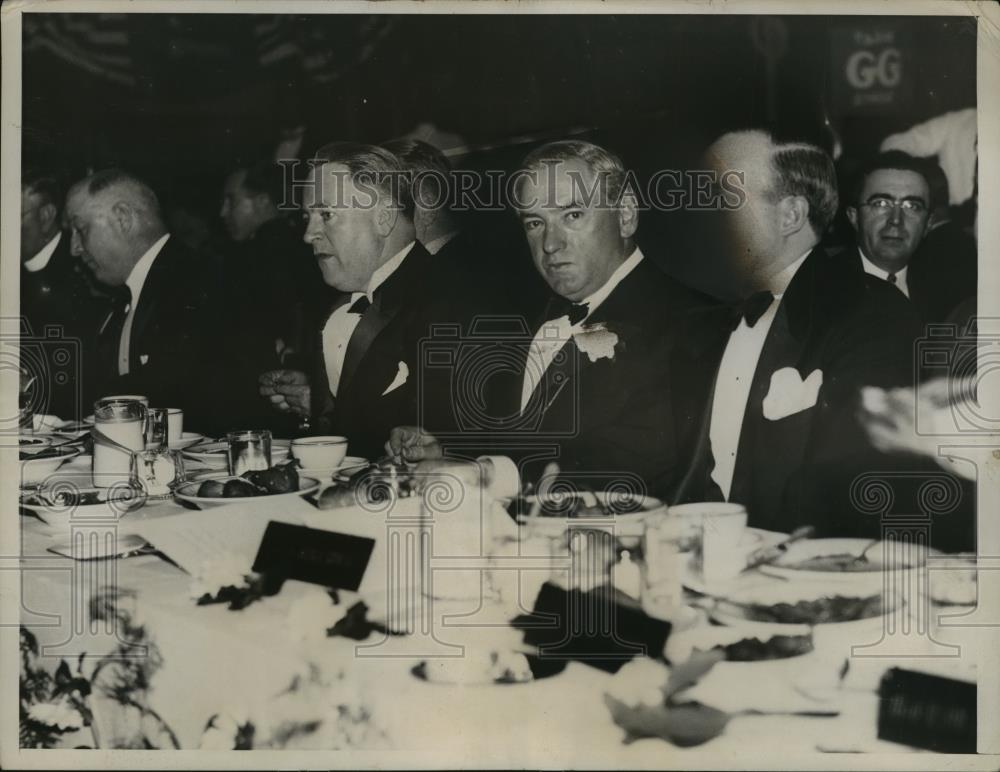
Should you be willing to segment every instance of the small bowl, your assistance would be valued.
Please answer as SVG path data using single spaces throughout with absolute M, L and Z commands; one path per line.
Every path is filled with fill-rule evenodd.
M 51 448 L 51 456 L 47 455 L 42 458 L 28 458 L 20 461 L 21 475 L 21 487 L 36 485 L 52 474 L 68 460 L 80 454 L 81 450 L 79 447 Z M 37 451 L 41 454 L 45 449 Z
M 348 447 L 348 441 L 346 437 L 338 436 L 316 436 L 293 439 L 291 443 L 291 452 L 294 458 L 299 460 L 303 468 L 313 470 L 333 470 L 341 464 L 346 456 Z
M 147 498 L 136 488 L 124 485 L 107 488 L 85 487 L 78 488 L 73 484 L 62 481 L 27 495 L 22 495 L 21 506 L 34 513 L 52 527 L 64 527 L 75 521 L 82 522 L 88 519 L 118 519 L 126 513 L 143 506 Z

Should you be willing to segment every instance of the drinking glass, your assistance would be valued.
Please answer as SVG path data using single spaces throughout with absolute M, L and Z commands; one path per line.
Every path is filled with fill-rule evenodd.
M 184 472 L 182 457 L 179 452 L 163 448 L 148 448 L 134 454 L 132 460 L 132 477 L 148 497 L 160 497 L 169 495 L 174 485 L 182 480 Z
M 265 470 L 271 468 L 271 432 L 267 430 L 246 430 L 226 434 L 228 467 L 230 475 L 242 475 L 245 471 L 258 470 Z
M 166 408 L 149 408 L 147 411 L 147 418 L 145 430 L 145 438 L 146 448 L 155 450 L 167 448 L 168 442 L 168 414 Z
M 94 486 L 103 488 L 127 483 L 131 480 L 133 452 L 145 450 L 146 407 L 140 402 L 132 400 L 110 400 L 104 399 L 95 404 L 95 427 L 118 446 L 96 437 L 94 438 L 93 467 Z

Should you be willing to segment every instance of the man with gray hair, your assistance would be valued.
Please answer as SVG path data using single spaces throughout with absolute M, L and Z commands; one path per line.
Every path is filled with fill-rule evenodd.
M 549 461 L 558 464 L 564 484 L 600 491 L 664 495 L 675 486 L 685 458 L 670 388 L 670 361 L 683 318 L 694 310 L 712 305 L 712 301 L 669 278 L 637 247 L 638 202 L 620 158 L 601 147 L 587 141 L 567 140 L 547 144 L 531 152 L 522 163 L 512 190 L 513 205 L 524 231 L 535 267 L 552 292 L 521 340 L 493 347 L 493 358 L 456 364 L 455 371 L 476 373 L 480 381 L 457 383 L 455 402 L 488 403 L 488 415 L 478 429 L 443 439 L 422 427 L 395 427 L 387 450 L 408 460 L 436 459 L 444 455 L 490 453 L 483 460 L 496 494 L 516 494 L 524 482 L 536 483 Z
M 216 327 L 212 314 L 214 284 L 207 265 L 167 233 L 156 194 L 142 179 L 120 169 L 101 170 L 74 184 L 67 197 L 66 214 L 71 236 L 71 251 L 114 296 L 114 307 L 101 323 L 98 331 L 99 371 L 97 396 L 113 393 L 136 393 L 148 396 L 153 406 L 183 408 L 187 422 L 207 431 L 208 425 L 198 423 L 214 412 L 202 385 L 212 357 L 211 344 Z

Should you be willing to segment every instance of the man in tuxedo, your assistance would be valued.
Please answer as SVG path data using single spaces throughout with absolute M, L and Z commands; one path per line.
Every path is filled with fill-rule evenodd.
M 69 238 L 60 229 L 62 193 L 55 175 L 38 169 L 26 170 L 22 177 L 21 196 L 21 228 L 20 232 L 22 341 L 26 346 L 28 339 L 44 340 L 49 348 L 64 342 L 68 342 L 70 377 L 66 379 L 47 378 L 40 386 L 45 389 L 39 412 L 48 412 L 70 420 L 82 418 L 89 411 L 81 401 L 94 374 L 87 369 L 93 358 L 92 345 L 99 322 L 108 311 L 107 300 L 87 280 L 80 266 L 70 253 Z
M 181 407 L 185 412 L 185 423 L 200 431 L 212 431 L 222 419 L 210 386 L 217 380 L 214 366 L 216 329 L 214 277 L 207 265 L 170 236 L 164 224 L 156 194 L 144 181 L 127 172 L 108 168 L 75 183 L 67 196 L 66 215 L 71 231 L 71 250 L 99 283 L 110 289 L 114 307 L 103 319 L 97 332 L 99 379 L 94 398 L 107 394 L 126 393 L 147 395 L 154 407 Z
M 312 247 L 325 283 L 340 292 L 318 334 L 320 352 L 312 378 L 306 372 L 286 369 L 262 374 L 259 389 L 279 410 L 295 412 L 312 420 L 314 434 L 341 434 L 349 439 L 349 453 L 370 458 L 381 456 L 383 444 L 392 426 L 417 421 L 420 341 L 430 334 L 432 325 L 456 320 L 435 260 L 417 240 L 406 170 L 397 157 L 381 147 L 339 142 L 326 145 L 317 151 L 306 187 L 305 202 L 309 221 L 304 238 Z M 430 410 L 435 401 L 430 397 L 419 407 Z
M 729 214 L 734 253 L 740 255 L 749 297 L 732 317 L 731 332 L 718 336 L 713 325 L 694 325 L 674 363 L 675 397 L 696 406 L 707 392 L 712 395 L 696 433 L 696 450 L 674 501 L 726 500 L 746 505 L 752 526 L 784 532 L 805 524 L 815 525 L 820 535 L 879 536 L 879 516 L 864 513 L 853 485 L 863 473 L 909 469 L 905 461 L 876 452 L 857 419 L 863 386 L 891 387 L 913 384 L 912 345 L 917 329 L 916 318 L 902 294 L 885 281 L 863 271 L 860 262 L 847 253 L 829 254 L 816 246 L 837 209 L 836 179 L 831 159 L 819 148 L 805 144 L 779 144 L 761 130 L 725 134 L 709 148 L 708 158 L 717 170 L 738 170 L 744 174 L 745 205 Z M 696 408 L 680 412 L 697 416 Z
M 638 216 L 636 196 L 626 187 L 626 170 L 618 157 L 591 143 L 573 140 L 550 143 L 532 152 L 521 165 L 514 203 L 537 269 L 553 293 L 520 341 L 511 336 L 490 348 L 470 346 L 471 373 L 494 375 L 480 390 L 471 378 L 454 390 L 453 403 L 490 404 L 487 417 L 448 438 L 416 427 L 396 427 L 388 442 L 389 451 L 410 461 L 490 452 L 486 468 L 498 492 L 517 493 L 523 481 L 535 483 L 548 463 L 557 462 L 563 483 L 584 488 L 662 494 L 673 488 L 684 456 L 678 442 L 670 390 L 670 357 L 681 318 L 711 302 L 666 277 L 635 244 Z M 460 351 L 456 372 L 464 372 Z
M 916 158 L 895 149 L 878 155 L 863 168 L 850 205 L 845 210 L 857 234 L 858 254 L 865 271 L 892 284 L 909 299 L 923 323 L 944 323 L 958 304 L 977 293 L 977 258 L 975 241 L 948 220 L 948 195 L 947 180 L 940 168 L 930 159 Z

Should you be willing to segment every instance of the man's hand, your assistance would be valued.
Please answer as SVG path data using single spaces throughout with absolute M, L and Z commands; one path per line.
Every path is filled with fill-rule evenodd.
M 386 452 L 397 462 L 404 461 L 415 462 L 441 458 L 443 454 L 440 444 L 433 436 L 418 427 L 407 426 L 393 428 L 385 445 Z
M 291 370 L 274 370 L 262 374 L 259 378 L 259 392 L 262 397 L 266 397 L 279 410 L 283 412 L 293 412 L 299 415 L 310 416 L 311 393 L 308 376 L 303 372 Z

